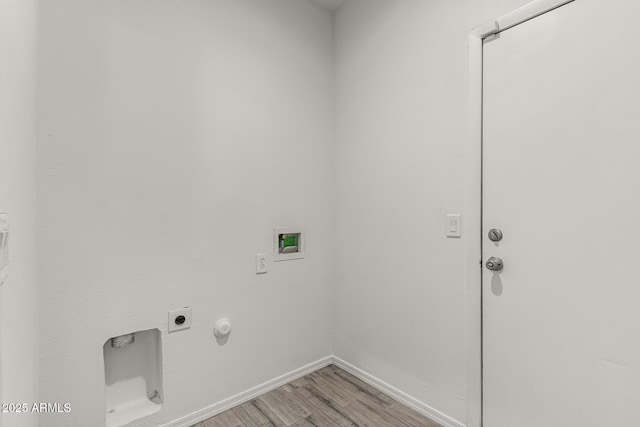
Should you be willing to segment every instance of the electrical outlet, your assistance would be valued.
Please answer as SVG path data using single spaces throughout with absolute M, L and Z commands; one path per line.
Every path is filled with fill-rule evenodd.
M 191 327 L 192 319 L 192 311 L 191 307 L 186 307 L 169 311 L 168 320 L 168 331 L 171 332 L 187 329 Z
M 262 274 L 267 273 L 268 269 L 267 260 L 267 258 L 265 254 L 257 254 L 256 257 L 256 274 Z

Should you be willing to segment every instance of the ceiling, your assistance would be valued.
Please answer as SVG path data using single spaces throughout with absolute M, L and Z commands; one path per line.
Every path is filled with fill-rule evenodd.
M 310 0 L 314 3 L 315 3 L 332 11 L 337 9 L 348 0 Z

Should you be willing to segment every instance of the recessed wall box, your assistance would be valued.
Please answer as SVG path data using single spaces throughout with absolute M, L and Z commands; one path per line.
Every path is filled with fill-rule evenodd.
M 301 259 L 305 257 L 304 248 L 304 232 L 299 228 L 294 228 L 288 227 L 286 228 L 274 228 L 274 261 Z
M 120 427 L 160 411 L 163 403 L 162 358 L 161 334 L 158 329 L 133 332 L 108 339 L 103 347 L 105 378 L 106 427 Z

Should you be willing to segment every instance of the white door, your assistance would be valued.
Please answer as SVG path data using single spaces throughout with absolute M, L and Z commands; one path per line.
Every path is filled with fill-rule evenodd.
M 496 273 L 483 266 L 483 427 L 640 427 L 640 34 L 640 0 L 578 0 L 500 33 L 498 38 L 484 42 L 483 171 L 483 258 L 501 257 L 504 270 Z M 487 236 L 492 228 L 502 230 L 503 240 L 495 244 Z

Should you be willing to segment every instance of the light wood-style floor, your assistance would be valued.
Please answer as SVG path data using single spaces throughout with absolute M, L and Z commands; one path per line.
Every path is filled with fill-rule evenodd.
M 440 427 L 440 425 L 383 394 L 376 389 L 337 367 L 331 365 L 269 392 L 261 396 L 202 422 L 192 427 L 264 427 L 269 426 L 280 427 L 284 426 L 305 427 Z

